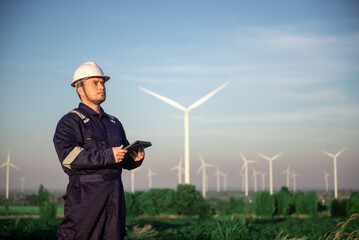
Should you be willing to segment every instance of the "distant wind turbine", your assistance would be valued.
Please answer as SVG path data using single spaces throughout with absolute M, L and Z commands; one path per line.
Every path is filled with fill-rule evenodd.
M 219 91 L 225 87 L 230 83 L 228 82 L 225 83 L 213 91 L 198 100 L 188 107 L 186 108 L 180 104 L 166 97 L 160 95 L 144 88 L 143 87 L 139 87 L 139 89 L 149 94 L 182 111 L 185 113 L 184 120 L 184 126 L 185 136 L 184 149 L 185 155 L 184 159 L 185 163 L 185 184 L 190 184 L 190 164 L 189 143 L 189 112 L 194 109 L 200 106 Z
M 179 162 L 179 164 L 169 170 L 172 171 L 176 170 L 178 171 L 177 175 L 178 179 L 178 184 L 182 184 L 182 175 L 184 170 L 182 166 L 183 159 L 181 158 Z
M 252 174 L 252 176 L 254 180 L 254 192 L 257 192 L 257 175 L 259 172 L 254 169 L 256 168 L 252 167 L 253 176 Z
M 20 178 L 19 179 L 21 183 L 21 193 L 25 192 L 24 191 L 25 179 L 26 176 L 24 176 Z
M 218 167 L 216 167 L 216 171 L 214 175 L 215 176 L 217 177 L 217 192 L 220 192 L 220 179 L 221 173 Z
M 266 190 L 265 189 L 265 177 L 266 173 L 262 172 L 257 172 L 261 175 L 262 179 L 262 191 Z
M 259 152 L 259 156 L 260 156 L 265 159 L 269 161 L 269 173 L 270 177 L 269 175 L 270 185 L 270 193 L 272 196 L 273 192 L 273 177 L 272 166 L 272 162 L 276 159 L 281 155 L 282 155 L 282 152 L 279 153 L 273 157 L 271 158 L 260 153 Z
M 131 172 L 131 192 L 134 193 L 135 191 L 135 174 L 133 174 L 139 170 L 139 168 L 135 168 L 137 169 L 132 169 Z
M 335 154 L 330 153 L 323 150 L 322 153 L 323 153 L 328 156 L 333 158 L 334 166 L 334 188 L 335 194 L 335 198 L 336 200 L 338 196 L 337 181 L 337 158 L 340 154 L 346 150 L 346 148 L 341 149 L 340 151 Z
M 197 175 L 202 169 L 202 194 L 205 199 L 206 195 L 207 185 L 207 180 L 206 167 L 215 167 L 214 165 L 210 164 L 206 164 L 202 156 L 200 155 L 199 155 L 201 163 L 201 165 L 197 172 Z
M 237 174 L 241 176 L 241 182 L 242 192 L 245 192 L 245 185 L 244 187 L 245 183 L 245 173 L 243 173 L 242 171 Z
M 286 174 L 286 185 L 289 190 L 290 186 L 290 177 L 291 173 L 290 171 L 290 167 L 289 164 L 286 170 L 282 172 L 282 174 Z
M 9 175 L 10 175 L 9 171 L 10 167 L 11 167 L 17 170 L 20 170 L 17 166 L 11 163 L 10 162 L 10 150 L 8 150 L 7 162 L 4 162 L 4 163 L 0 165 L 0 169 L 1 168 L 6 166 L 7 167 L 6 170 L 6 199 L 9 199 Z
M 325 182 L 326 184 L 326 192 L 328 192 L 328 177 L 332 174 L 330 174 L 324 170 L 323 170 Z
M 152 176 L 156 176 L 157 174 L 153 172 L 152 171 L 150 167 L 148 167 L 148 172 L 147 177 L 149 180 L 149 189 L 153 188 L 152 187 Z
M 294 172 L 296 171 L 292 170 L 292 175 L 291 173 L 293 184 L 293 192 L 297 191 L 296 190 L 296 177 L 300 176 Z
M 247 160 L 244 155 L 240 152 L 239 153 L 241 157 L 244 162 L 241 169 L 241 173 L 244 169 L 245 177 L 245 196 L 248 196 L 248 165 L 249 163 L 253 163 L 257 161 L 253 160 Z
M 229 174 L 227 173 L 228 174 L 222 173 L 221 174 L 223 178 L 223 188 L 225 193 L 227 190 L 227 178 Z

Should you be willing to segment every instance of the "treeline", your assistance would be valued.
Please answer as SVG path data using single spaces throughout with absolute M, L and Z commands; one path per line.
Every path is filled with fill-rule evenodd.
M 200 216 L 225 215 L 237 214 L 245 217 L 250 214 L 260 217 L 289 216 L 294 214 L 298 215 L 315 216 L 321 213 L 329 213 L 335 217 L 347 217 L 355 213 L 359 213 L 359 192 L 352 192 L 350 198 L 341 200 L 335 199 L 329 202 L 325 202 L 319 201 L 318 196 L 316 192 L 305 192 L 298 191 L 293 194 L 286 187 L 282 187 L 280 191 L 272 195 L 266 191 L 258 192 L 255 196 L 254 201 L 250 201 L 243 198 L 230 197 L 229 199 L 213 198 L 204 199 L 200 193 L 193 185 L 178 185 L 176 190 L 170 189 L 151 189 L 145 192 L 125 193 L 127 213 L 128 216 L 138 216 L 142 215 L 155 216 L 163 214 L 170 214 L 191 216 L 196 215 Z

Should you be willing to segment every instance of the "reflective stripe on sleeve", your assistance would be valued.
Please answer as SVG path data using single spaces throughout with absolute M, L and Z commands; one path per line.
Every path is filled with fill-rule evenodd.
M 80 152 L 84 150 L 84 148 L 77 146 L 68 154 L 68 155 L 64 160 L 62 163 L 63 166 L 67 168 L 71 169 L 71 165 L 70 165 L 80 153 Z

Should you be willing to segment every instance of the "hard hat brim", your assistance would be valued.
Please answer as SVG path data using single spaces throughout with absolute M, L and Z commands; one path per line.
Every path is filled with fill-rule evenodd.
M 83 80 L 93 78 L 103 78 L 106 83 L 110 78 L 109 76 L 101 75 L 97 76 L 85 77 L 83 78 L 75 80 L 77 81 L 72 81 L 71 84 L 72 87 L 75 87 L 76 83 Z

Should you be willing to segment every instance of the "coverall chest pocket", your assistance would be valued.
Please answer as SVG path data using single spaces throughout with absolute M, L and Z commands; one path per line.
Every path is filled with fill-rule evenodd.
M 105 149 L 106 147 L 106 140 L 102 138 L 94 136 L 87 136 L 89 137 L 85 137 L 84 142 L 84 148 L 87 149 Z

